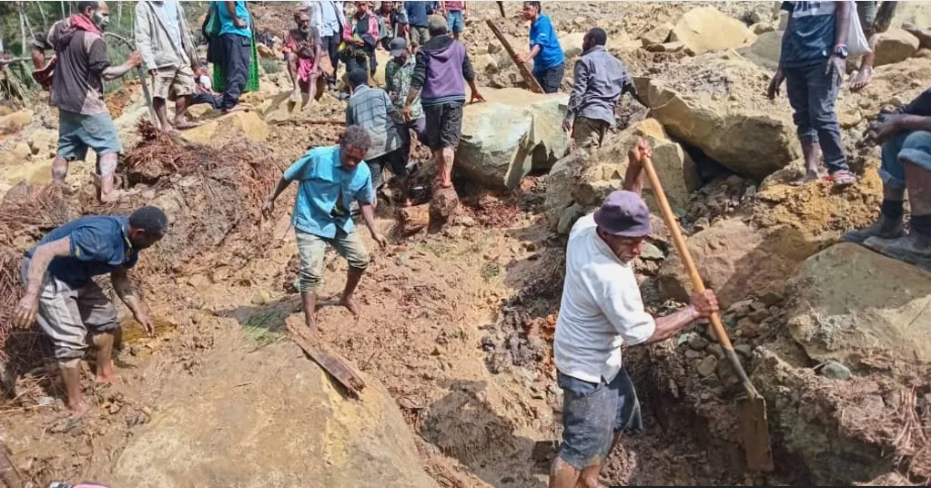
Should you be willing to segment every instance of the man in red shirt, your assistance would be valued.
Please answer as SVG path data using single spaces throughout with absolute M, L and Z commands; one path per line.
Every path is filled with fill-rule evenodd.
M 448 28 L 449 32 L 451 32 L 456 40 L 460 40 L 460 35 L 464 29 L 464 21 L 467 11 L 466 2 L 462 1 L 444 1 L 442 4 L 443 15 L 447 18 Z

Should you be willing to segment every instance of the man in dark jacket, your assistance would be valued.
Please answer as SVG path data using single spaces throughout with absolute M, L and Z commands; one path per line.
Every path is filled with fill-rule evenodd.
M 882 159 L 879 173 L 883 183 L 883 200 L 879 218 L 873 225 L 865 229 L 849 233 L 843 237 L 845 241 L 863 244 L 893 258 L 931 269 L 931 89 L 924 92 L 912 102 L 892 113 L 881 114 L 877 121 L 871 124 L 866 141 L 882 144 Z M 907 188 L 911 213 L 908 233 L 904 227 L 904 202 Z
M 463 80 L 467 81 L 471 89 L 471 102 L 484 101 L 475 84 L 475 74 L 464 45 L 448 35 L 446 20 L 440 16 L 432 16 L 429 21 L 430 40 L 417 51 L 415 67 L 410 89 L 404 109 L 405 120 L 410 120 L 413 102 L 420 96 L 426 117 L 427 131 L 427 144 L 433 152 L 437 166 L 437 183 L 442 188 L 452 188 L 451 179 L 454 155 L 460 141 L 465 92 Z

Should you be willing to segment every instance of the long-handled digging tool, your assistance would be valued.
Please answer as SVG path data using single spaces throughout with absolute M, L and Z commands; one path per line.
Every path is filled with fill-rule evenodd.
M 765 400 L 752 384 L 738 358 L 722 324 L 719 314 L 715 313 L 710 319 L 714 332 L 723 348 L 725 356 L 745 389 L 748 398 L 742 405 L 740 417 L 743 445 L 746 453 L 748 469 L 768 472 L 774 470 L 767 420 Z M 696 293 L 702 293 L 706 289 L 695 265 L 661 185 L 661 183 L 649 157 L 643 157 L 643 166 L 651 185 L 674 244 L 689 275 Z

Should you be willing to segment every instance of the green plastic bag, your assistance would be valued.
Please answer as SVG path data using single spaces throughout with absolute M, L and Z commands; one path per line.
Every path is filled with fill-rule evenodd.
M 221 22 L 219 13 L 216 2 L 212 2 L 209 10 L 207 24 L 205 30 L 208 37 L 212 39 L 219 37 L 221 30 Z

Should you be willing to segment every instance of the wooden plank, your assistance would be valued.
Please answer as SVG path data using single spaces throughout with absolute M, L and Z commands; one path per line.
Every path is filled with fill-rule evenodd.
M 346 365 L 344 361 L 335 354 L 323 350 L 309 331 L 302 324 L 288 323 L 288 329 L 291 339 L 315 362 L 346 389 L 347 393 L 355 399 L 359 399 L 361 391 L 365 388 L 365 383 Z
M 524 63 L 520 62 L 518 55 L 500 30 L 494 22 L 493 20 L 489 19 L 486 22 L 512 59 L 517 66 L 526 83 L 530 86 L 530 90 L 535 93 L 544 93 L 544 91 L 531 72 Z
M 304 118 L 295 118 L 293 119 L 285 119 L 271 122 L 271 125 L 330 125 L 345 126 L 345 119 L 326 119 Z
M 23 488 L 22 477 L 11 461 L 9 450 L 5 444 L 0 441 L 0 482 L 4 488 Z

